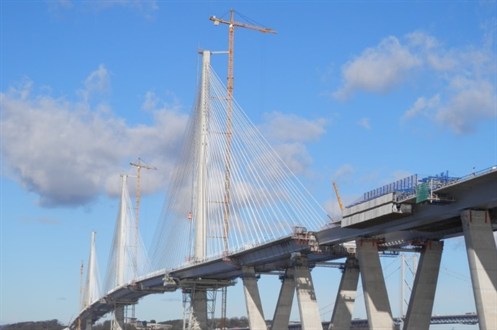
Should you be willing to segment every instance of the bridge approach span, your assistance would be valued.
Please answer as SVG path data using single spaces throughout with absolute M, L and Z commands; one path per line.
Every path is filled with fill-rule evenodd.
M 417 203 L 415 195 L 405 196 L 396 200 L 397 205 L 411 205 L 409 214 L 393 213 L 370 218 L 344 227 L 341 222 L 334 222 L 328 227 L 316 232 L 308 232 L 302 228 L 297 228 L 293 234 L 271 242 L 201 262 L 190 262 L 177 269 L 158 271 L 137 279 L 131 283 L 118 287 L 82 310 L 78 317 L 71 325 L 70 329 L 77 329 L 78 320 L 94 323 L 106 314 L 114 310 L 118 306 L 134 304 L 147 295 L 177 290 L 191 285 L 191 281 L 205 280 L 209 287 L 231 285 L 230 281 L 242 276 L 242 266 L 252 266 L 256 273 L 263 274 L 278 271 L 283 272 L 294 264 L 294 256 L 305 255 L 309 266 L 313 267 L 319 262 L 344 258 L 355 253 L 351 245 L 346 243 L 362 238 L 374 238 L 379 240 L 381 249 L 386 250 L 421 244 L 428 240 L 441 240 L 463 235 L 463 231 L 460 216 L 464 210 L 473 209 L 487 210 L 492 224 L 492 231 L 497 230 L 497 168 L 494 167 L 481 173 L 455 181 L 433 190 L 433 195 L 443 196 L 445 200 L 434 200 Z

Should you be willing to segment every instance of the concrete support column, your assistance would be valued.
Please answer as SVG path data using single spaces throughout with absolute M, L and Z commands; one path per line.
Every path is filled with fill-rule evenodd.
M 431 318 L 440 265 L 443 247 L 443 242 L 437 241 L 429 241 L 423 248 L 417 270 L 406 316 L 403 329 L 406 330 L 429 329 Z
M 346 330 L 350 329 L 353 309 L 355 301 L 359 275 L 359 267 L 357 259 L 354 257 L 349 257 L 346 261 L 336 299 L 330 324 L 328 330 Z
M 461 215 L 462 224 L 465 240 L 467 253 L 475 300 L 476 309 L 478 314 L 480 329 L 484 330 L 497 329 L 497 252 L 496 243 L 493 234 L 488 211 L 478 210 L 465 210 Z
M 391 310 L 386 289 L 384 278 L 378 253 L 377 241 L 373 239 L 358 239 L 356 242 L 356 251 L 360 269 L 365 302 L 369 326 L 370 329 L 393 329 L 394 325 L 391 313 Z
M 90 319 L 86 319 L 85 325 L 84 329 L 87 330 L 92 330 L 92 322 L 91 317 Z
M 125 305 L 117 305 L 114 310 L 114 318 L 112 319 L 111 326 L 111 330 L 124 330 L 125 328 L 125 319 L 124 315 Z
M 307 264 L 307 259 L 303 257 L 299 257 L 294 268 L 294 275 L 301 322 L 302 328 L 304 330 L 309 330 L 322 329 L 322 326 L 320 318 L 319 309 L 309 268 Z
M 207 329 L 208 316 L 207 313 L 207 293 L 205 289 L 197 289 L 190 293 L 191 297 L 191 306 L 190 329 L 194 330 L 198 330 Z
M 294 270 L 290 268 L 286 270 L 285 274 L 282 279 L 282 284 L 279 295 L 272 323 L 271 330 L 287 329 L 288 328 L 295 289 Z
M 248 316 L 249 326 L 251 330 L 266 330 L 267 328 L 264 317 L 263 312 L 262 306 L 258 289 L 257 280 L 254 268 L 252 267 L 242 266 L 242 278 L 247 311 Z

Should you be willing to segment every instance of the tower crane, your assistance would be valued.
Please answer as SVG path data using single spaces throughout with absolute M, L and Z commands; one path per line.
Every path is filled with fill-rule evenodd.
M 234 11 L 232 8 L 230 11 L 230 21 L 226 20 L 212 16 L 209 19 L 214 22 L 214 25 L 225 24 L 229 26 L 229 34 L 228 57 L 228 79 L 227 83 L 228 99 L 232 98 L 233 92 L 233 75 L 234 53 L 234 32 L 235 28 L 239 27 L 257 31 L 264 33 L 274 33 L 275 35 L 276 31 L 270 28 L 262 27 L 254 25 L 238 22 L 234 20 Z
M 257 31 L 264 33 L 276 33 L 274 29 L 234 21 L 234 10 L 230 9 L 230 21 L 212 16 L 209 19 L 214 22 L 214 25 L 225 24 L 229 26 L 228 62 L 227 94 L 226 140 L 225 167 L 225 189 L 223 205 L 224 203 L 224 244 L 225 254 L 228 250 L 228 242 L 227 238 L 229 230 L 229 220 L 230 188 L 231 156 L 232 121 L 232 108 L 234 83 L 233 82 L 234 76 L 233 72 L 234 60 L 234 34 L 235 28 L 244 28 Z
M 142 168 L 150 170 L 157 170 L 157 168 L 152 166 L 149 166 L 142 162 L 141 157 L 140 159 L 139 157 L 137 162 L 130 162 L 130 165 L 136 167 L 137 171 L 136 182 L 136 190 L 135 195 L 136 193 L 135 219 L 136 229 L 138 229 L 139 221 L 139 211 L 141 195 L 140 188 L 141 190 L 141 170 Z
M 138 243 L 139 221 L 139 211 L 141 199 L 141 170 L 142 168 L 150 170 L 157 170 L 157 167 L 149 166 L 142 162 L 140 157 L 137 162 L 130 162 L 130 166 L 136 167 L 137 171 L 136 179 L 135 204 L 136 202 L 135 211 L 135 260 L 134 264 L 135 270 L 135 276 L 138 269 L 136 269 L 138 260 Z M 135 305 L 132 305 L 132 319 L 135 319 Z
M 231 149 L 232 127 L 232 118 L 231 120 L 233 105 L 232 106 L 234 85 L 233 80 L 234 76 L 233 72 L 234 60 L 234 32 L 235 28 L 244 28 L 257 31 L 264 33 L 277 33 L 272 29 L 238 22 L 234 20 L 234 10 L 231 8 L 229 21 L 212 16 L 209 19 L 214 22 L 214 25 L 225 24 L 229 26 L 228 59 L 227 95 L 226 139 L 225 170 L 225 188 L 223 205 L 224 204 L 224 231 L 223 235 L 224 243 L 224 252 L 228 254 L 228 243 L 229 221 L 230 213 L 229 209 L 230 201 L 230 183 L 231 161 Z M 226 303 L 227 287 L 222 287 L 221 321 L 221 329 L 226 329 Z

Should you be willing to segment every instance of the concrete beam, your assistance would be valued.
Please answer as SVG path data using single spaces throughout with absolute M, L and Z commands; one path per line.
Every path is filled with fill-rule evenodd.
M 322 329 L 322 326 L 320 318 L 319 309 L 309 268 L 307 264 L 307 260 L 303 257 L 299 257 L 294 268 L 294 275 L 300 316 L 302 328 L 303 330 L 316 329 Z
M 272 323 L 271 330 L 287 329 L 288 328 L 295 289 L 294 270 L 290 268 L 286 270 L 284 277 L 282 279 L 282 284 L 279 295 Z
M 330 324 L 328 328 L 330 330 L 347 330 L 351 328 L 351 322 L 354 304 L 355 302 L 357 288 L 359 277 L 359 267 L 357 259 L 354 257 L 349 257 L 346 261 L 336 299 Z
M 254 268 L 252 267 L 242 266 L 242 278 L 244 290 L 244 294 L 246 303 L 247 313 L 249 324 L 250 330 L 266 330 L 267 328 L 265 321 L 259 292 Z
M 438 277 L 443 247 L 443 242 L 437 241 L 428 241 L 422 250 L 420 260 L 417 269 L 406 317 L 403 328 L 405 330 L 429 329 Z
M 369 326 L 370 329 L 393 329 L 394 325 L 387 293 L 384 278 L 378 253 L 377 241 L 373 239 L 357 239 L 356 244 L 356 252 L 361 274 L 362 283 Z
M 463 228 L 470 271 L 476 308 L 478 315 L 480 329 L 484 330 L 497 329 L 497 252 L 496 243 L 493 234 L 489 215 L 488 211 L 478 210 L 466 210 L 461 213 L 461 219 Z

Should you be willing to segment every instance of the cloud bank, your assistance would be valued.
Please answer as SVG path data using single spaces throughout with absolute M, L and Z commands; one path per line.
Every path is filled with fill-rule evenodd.
M 403 120 L 411 120 L 417 117 L 427 118 L 457 134 L 472 133 L 480 122 L 497 117 L 497 88 L 495 78 L 497 71 L 496 53 L 490 38 L 486 38 L 482 47 L 470 46 L 457 49 L 448 49 L 433 36 L 422 32 L 413 32 L 401 38 L 390 36 L 380 41 L 378 45 L 366 49 L 360 54 L 342 66 L 342 86 L 332 93 L 334 98 L 344 101 L 350 98 L 359 91 L 374 93 L 384 93 L 389 92 L 408 82 L 416 82 L 420 85 L 432 84 L 436 90 L 430 95 L 421 95 L 408 106 L 403 115 Z
M 154 117 L 150 124 L 131 124 L 116 115 L 104 100 L 111 90 L 110 74 L 105 65 L 101 65 L 84 79 L 82 87 L 75 92 L 76 101 L 52 96 L 45 91 L 37 91 L 34 83 L 28 79 L 0 94 L 2 115 L 0 125 L 2 136 L 0 144 L 4 168 L 2 175 L 8 176 L 39 197 L 38 204 L 44 207 L 75 207 L 89 204 L 101 195 L 118 196 L 120 191 L 120 173 L 135 174 L 135 169 L 129 166 L 129 162 L 142 158 L 146 163 L 157 167 L 158 171 L 148 171 L 142 177 L 142 193 L 145 194 L 167 189 L 168 180 L 175 165 L 189 116 L 181 112 L 179 106 L 167 104 L 155 92 L 145 92 L 141 108 L 143 115 Z M 298 116 L 273 113 L 267 115 L 263 130 L 275 144 L 275 149 L 295 173 L 303 173 L 312 162 L 305 143 L 317 140 L 324 132 L 325 120 L 309 120 Z M 130 188 L 133 193 L 134 184 L 130 181 Z
M 73 102 L 43 94 L 34 95 L 32 82 L 26 81 L 20 86 L 0 94 L 2 113 L 0 128 L 2 132 L 1 147 L 5 174 L 22 184 L 25 188 L 39 196 L 39 203 L 43 206 L 77 206 L 87 204 L 103 193 L 115 196 L 119 190 L 119 173 L 133 173 L 128 163 L 140 157 L 160 168 L 144 176 L 143 187 L 145 193 L 155 191 L 165 186 L 188 116 L 179 112 L 176 108 L 156 103 L 152 110 L 153 122 L 150 126 L 144 125 L 129 125 L 121 118 L 116 117 L 104 103 L 96 101 L 96 95 L 108 89 L 109 83 L 107 71 L 104 66 L 100 66 L 97 70 L 91 73 L 85 81 L 83 89 L 79 91 L 80 99 Z M 94 106 L 89 104 L 89 99 L 93 99 Z
M 304 173 L 308 167 L 312 164 L 312 158 L 307 150 L 306 143 L 318 140 L 326 131 L 325 127 L 327 123 L 325 119 L 320 118 L 312 120 L 297 116 L 293 114 L 285 114 L 278 112 L 266 113 L 264 118 L 265 122 L 261 127 L 262 132 L 288 167 L 296 174 Z

